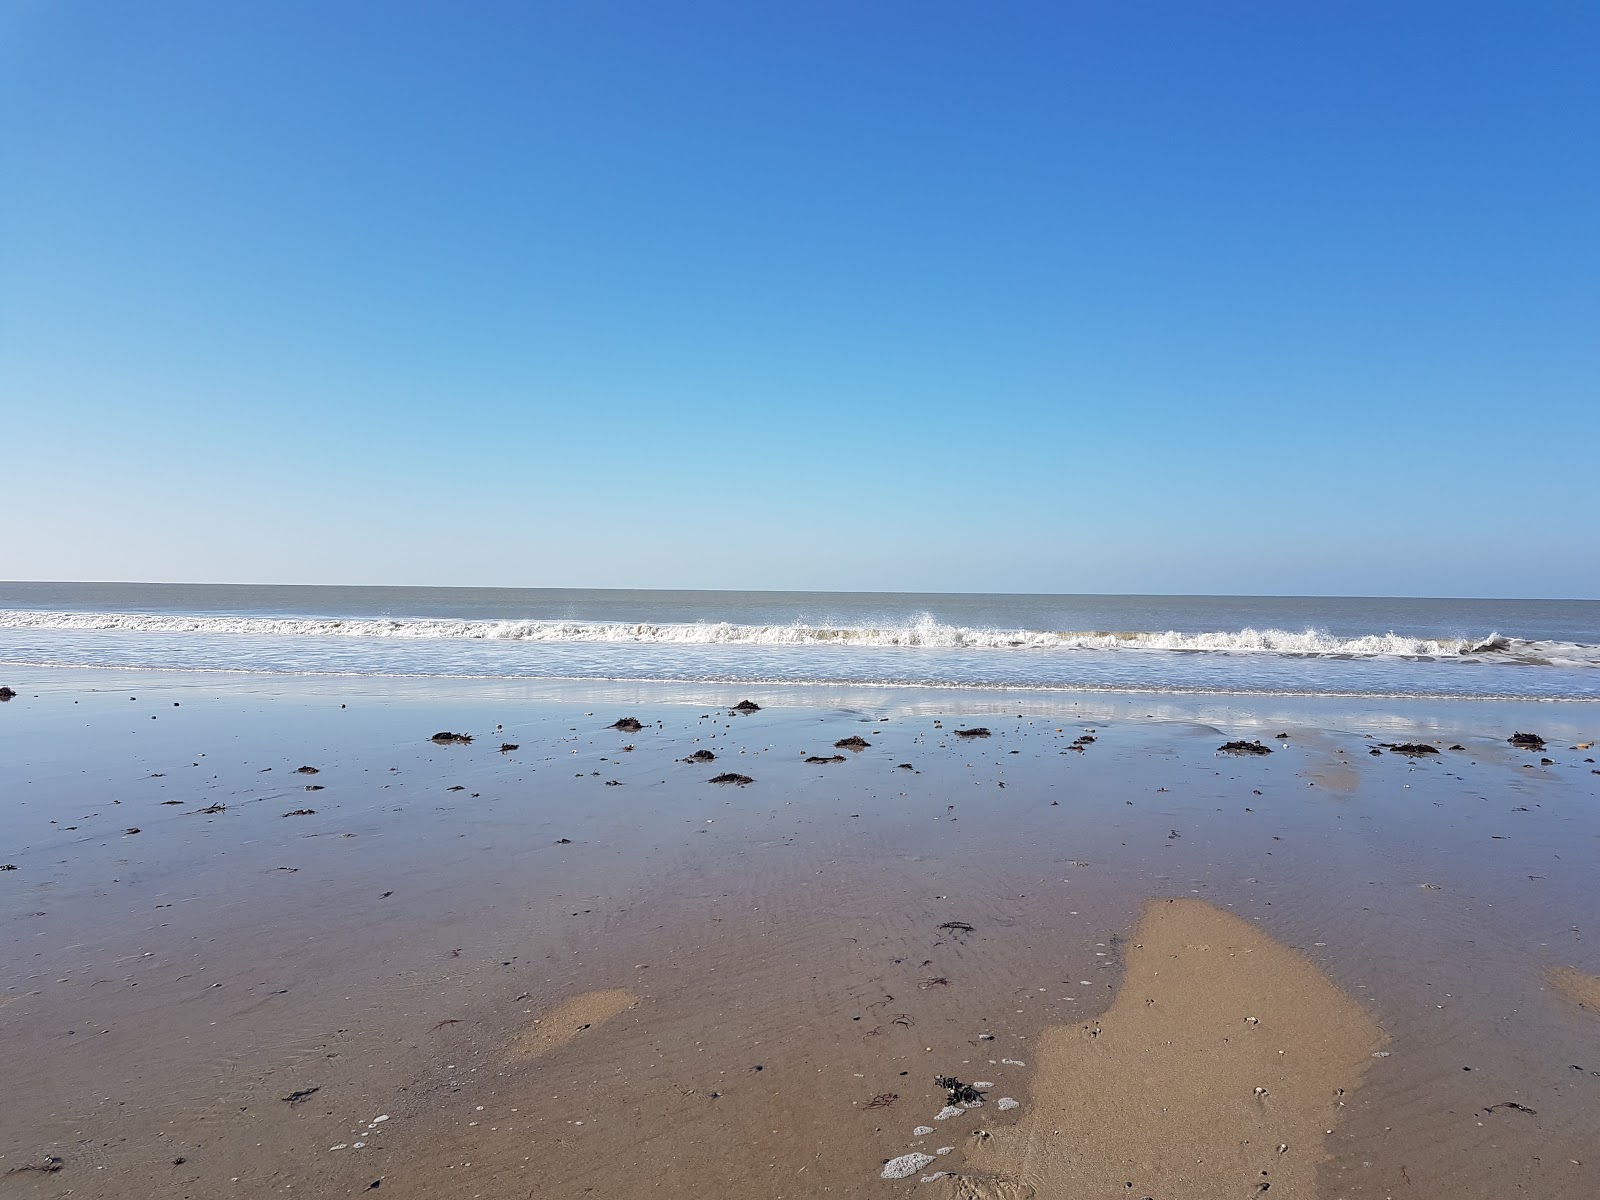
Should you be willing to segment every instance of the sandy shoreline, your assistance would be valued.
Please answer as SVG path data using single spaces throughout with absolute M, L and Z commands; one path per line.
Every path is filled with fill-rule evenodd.
M 1468 1196 L 1600 1194 L 1600 1061 L 1593 1001 L 1600 811 L 1583 706 L 1417 708 L 1409 727 L 1389 708 L 1301 703 L 1293 714 L 1253 698 L 1157 718 L 1155 701 L 883 696 L 876 707 L 768 702 L 750 716 L 637 689 L 537 698 L 463 686 L 223 688 L 205 677 L 16 675 L 20 696 L 0 709 L 0 901 L 1 1195 L 302 1195 L 527 1196 L 1252 1196 Z M 986 1084 L 983 1105 L 935 1121 L 948 1098 L 934 1076 Z M 1504 721 L 1536 721 L 1551 742 L 1541 755 L 1506 746 Z M 1372 748 L 1413 738 L 1442 744 L 1426 759 Z M 931 1158 L 900 1181 L 881 1178 L 886 1163 L 911 1153 Z M 1241 735 L 1274 751 L 1240 759 L 1215 749 Z M 437 730 L 472 733 L 471 745 L 433 745 Z M 723 770 L 753 777 L 748 787 L 707 782 Z M 1256 722 L 1205 719 L 1256 707 Z

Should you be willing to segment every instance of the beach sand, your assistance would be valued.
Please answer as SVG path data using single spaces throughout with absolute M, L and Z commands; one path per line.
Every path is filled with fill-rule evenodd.
M 1302 704 L 1291 723 L 1262 700 L 1216 712 L 1072 698 L 880 692 L 876 705 L 751 694 L 762 710 L 736 716 L 737 694 L 590 688 L 550 694 L 428 682 L 223 683 L 203 675 L 17 673 L 0 731 L 0 959 L 0 1196 L 17 1196 L 814 1197 L 1591 1197 L 1600 1193 L 1600 1056 L 1596 1004 L 1600 776 L 1577 750 L 1591 706 L 1530 706 L 1551 743 L 1541 755 L 1507 746 L 1502 714 L 1407 720 L 1375 703 Z M 938 1076 L 977 1087 L 982 1103 L 953 1106 Z M 1381 747 L 1401 740 L 1437 743 L 1441 753 L 1415 759 Z M 1233 739 L 1262 740 L 1270 755 L 1219 754 Z M 834 763 L 834 743 L 854 735 L 870 744 Z M 435 745 L 441 730 L 472 734 L 471 744 Z

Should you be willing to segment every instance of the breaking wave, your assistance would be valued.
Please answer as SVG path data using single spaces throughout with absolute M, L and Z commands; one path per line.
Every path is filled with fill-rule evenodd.
M 0 629 L 283 637 L 554 643 L 902 648 L 1021 651 L 1151 651 L 1329 657 L 1493 661 L 1538 665 L 1600 666 L 1600 646 L 1565 642 L 1531 641 L 1493 634 L 1477 639 L 1418 638 L 1389 632 L 1344 638 L 1312 629 L 1296 632 L 1277 629 L 1185 633 L 1174 631 L 1051 631 L 972 628 L 941 623 L 926 615 L 902 625 L 833 627 L 802 624 L 764 625 L 721 623 L 627 623 L 568 620 L 456 620 L 417 618 L 369 618 L 353 619 L 0 610 Z

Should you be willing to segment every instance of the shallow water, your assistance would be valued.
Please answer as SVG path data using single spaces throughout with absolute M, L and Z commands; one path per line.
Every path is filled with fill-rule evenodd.
M 882 1167 L 943 1104 L 933 1073 L 992 1080 L 1022 1107 L 964 1115 L 939 1166 L 961 1171 L 971 1130 L 1027 1116 L 1041 1031 L 1090 1019 L 1110 1005 L 1122 974 L 1118 946 L 1149 896 L 1203 896 L 1304 952 L 1377 1020 L 1392 1041 L 1357 1093 L 1329 1109 L 1328 1197 L 1594 1196 L 1600 1065 L 1589 1061 L 1597 1024 L 1544 986 L 1546 968 L 1569 963 L 1593 974 L 1600 778 L 1575 745 L 1594 706 L 1518 702 L 1050 695 L 839 687 L 758 692 L 755 717 L 731 717 L 732 694 L 704 686 L 52 671 L 16 674 L 20 696 L 0 709 L 8 751 L 0 770 L 0 888 L 1 1167 L 59 1154 L 64 1171 L 9 1179 L 19 1196 L 215 1194 L 234 1188 L 334 1197 L 381 1185 L 399 1196 L 695 1194 L 716 1197 L 883 1194 Z M 622 987 L 640 1000 L 593 1036 L 524 1065 L 506 1057 L 533 1020 L 573 998 Z M 681 758 L 705 746 L 756 783 L 721 789 Z M 1418 738 L 1465 746 L 1429 760 L 1368 753 L 1377 741 Z M 859 732 L 872 746 L 839 765 L 808 766 L 803 759 Z M 1215 748 L 1235 736 L 1266 738 L 1273 754 L 1235 760 Z M 1548 756 L 1513 750 L 1504 737 L 1519 726 L 1552 739 Z M 439 728 L 475 733 L 472 745 L 435 747 Z M 993 737 L 955 740 L 956 713 Z M 604 728 L 623 714 L 646 722 L 627 737 Z M 1097 739 L 1079 754 L 1069 745 L 1089 724 Z M 955 918 L 975 927 L 960 939 L 939 931 Z

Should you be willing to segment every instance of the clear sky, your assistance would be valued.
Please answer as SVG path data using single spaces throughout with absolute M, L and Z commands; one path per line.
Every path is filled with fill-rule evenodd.
M 777 2 L 101 3 L 0 0 L 0 578 L 787 588 L 1600 596 L 1600 8 L 1592 3 L 1175 3 Z

